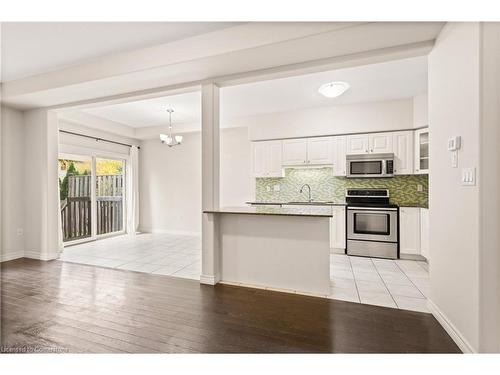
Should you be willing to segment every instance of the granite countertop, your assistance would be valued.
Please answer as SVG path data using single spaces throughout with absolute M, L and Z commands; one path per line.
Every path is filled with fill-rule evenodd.
M 277 205 L 286 205 L 309 206 L 345 206 L 346 204 L 345 200 L 341 200 L 335 201 L 313 201 L 309 202 L 293 201 L 292 202 L 286 201 L 249 201 L 245 203 L 253 205 L 270 205 L 268 206 Z
M 293 216 L 316 217 L 333 217 L 333 212 L 330 206 L 324 206 L 312 205 L 308 207 L 301 206 L 299 207 L 285 207 L 268 205 L 270 206 L 233 207 L 224 207 L 213 210 L 207 210 L 203 211 L 205 213 L 232 214 L 267 215 Z

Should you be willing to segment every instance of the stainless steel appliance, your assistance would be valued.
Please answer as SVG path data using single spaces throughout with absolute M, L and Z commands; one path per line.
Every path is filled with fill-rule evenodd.
M 347 164 L 347 177 L 353 178 L 368 177 L 393 177 L 394 173 L 394 153 L 385 153 L 383 154 L 370 154 L 348 155 L 346 156 Z
M 347 189 L 346 193 L 347 211 L 346 209 L 347 221 L 347 241 L 346 254 L 353 255 L 397 259 L 399 258 L 399 206 L 389 203 L 389 191 L 386 189 Z

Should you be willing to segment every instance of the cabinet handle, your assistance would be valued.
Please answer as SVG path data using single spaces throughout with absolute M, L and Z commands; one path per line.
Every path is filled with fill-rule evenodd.
M 370 152 L 373 152 L 373 149 L 371 149 Z

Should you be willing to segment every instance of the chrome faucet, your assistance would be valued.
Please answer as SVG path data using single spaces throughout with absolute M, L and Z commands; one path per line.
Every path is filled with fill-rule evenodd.
M 308 189 L 308 202 L 312 202 L 313 198 L 312 200 L 311 193 L 311 188 L 309 184 L 304 184 L 301 188 L 299 193 L 303 193 L 304 188 L 307 187 Z

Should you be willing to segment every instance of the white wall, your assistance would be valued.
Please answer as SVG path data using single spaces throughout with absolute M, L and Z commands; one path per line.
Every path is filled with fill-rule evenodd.
M 1 130 L 1 160 L 2 164 L 1 168 L 2 172 L 1 219 L 2 227 L 1 246 L 2 250 L 1 259 L 3 261 L 19 258 L 24 256 L 24 234 L 18 235 L 17 229 L 24 230 L 24 205 L 25 195 L 24 191 L 25 179 L 24 171 L 25 169 L 25 163 L 24 140 L 25 138 L 22 112 L 6 107 L 2 107 Z
M 97 151 L 102 151 L 103 153 L 107 153 L 129 155 L 130 150 L 128 146 L 124 146 L 102 141 L 96 141 L 93 139 L 77 136 L 65 133 L 59 133 L 60 152 L 69 152 L 81 149 L 81 152 L 88 152 L 88 150 Z M 91 127 L 64 120 L 59 120 L 59 129 L 69 131 L 76 133 L 127 144 L 132 144 L 136 145 L 141 142 L 137 139 L 121 136 Z
M 190 233 L 201 233 L 201 132 L 184 134 L 184 140 L 181 146 L 170 148 L 160 143 L 158 139 L 142 141 L 140 155 L 140 226 L 142 231 L 148 231 Z M 244 205 L 246 201 L 254 199 L 255 180 L 251 177 L 250 158 L 250 145 L 247 128 L 221 129 L 220 192 L 220 206 L 237 206 Z
M 235 125 L 249 128 L 249 136 L 251 140 L 257 140 L 326 135 L 409 129 L 413 128 L 413 98 L 395 100 L 314 108 L 278 113 L 267 114 L 231 120 L 222 120 L 222 126 L 229 121 Z
M 160 143 L 159 139 L 146 140 L 142 142 L 140 153 L 140 230 L 148 232 L 153 231 L 164 232 L 201 233 L 201 133 L 185 133 L 182 145 L 170 148 Z
M 479 339 L 478 334 L 479 285 L 478 280 L 479 238 L 479 190 L 477 186 L 471 187 L 461 186 L 461 167 L 479 167 L 479 141 L 480 127 L 479 104 L 479 25 L 475 23 L 457 23 L 446 25 L 439 37 L 433 50 L 429 56 L 429 108 L 431 172 L 429 177 L 430 217 L 430 256 L 431 298 L 438 316 L 444 319 L 445 325 L 459 336 L 463 350 L 478 350 Z M 450 154 L 446 147 L 448 138 L 455 135 L 462 135 L 462 149 L 459 155 L 459 168 L 450 168 Z M 481 176 L 482 171 L 478 168 L 477 175 Z
M 251 149 L 248 137 L 248 128 L 233 128 L 231 129 L 222 129 L 220 133 L 221 137 L 220 144 L 220 206 L 238 206 L 245 205 L 245 202 L 255 200 L 255 180 L 252 175 L 251 170 Z
M 428 126 L 429 122 L 428 121 L 428 93 L 423 93 L 413 97 L 413 124 L 415 128 L 424 127 Z

